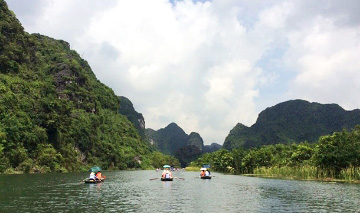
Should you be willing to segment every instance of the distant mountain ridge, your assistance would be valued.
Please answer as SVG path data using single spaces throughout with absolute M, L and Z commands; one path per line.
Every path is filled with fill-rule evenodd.
M 149 128 L 145 130 L 146 136 L 150 143 L 159 149 L 163 153 L 168 155 L 172 155 L 178 158 L 182 166 L 186 166 L 190 162 L 195 159 L 202 154 L 207 152 L 216 151 L 219 146 L 221 147 L 221 145 L 213 145 L 210 149 L 210 146 L 204 146 L 204 142 L 200 135 L 195 132 L 191 132 L 188 136 L 184 131 L 184 130 L 175 123 L 171 123 L 164 128 L 157 130 L 157 131 Z
M 145 130 L 146 135 L 147 137 L 150 141 L 150 143 L 154 145 L 161 150 L 162 153 L 169 155 L 175 155 L 176 151 L 182 147 L 186 145 L 188 136 L 176 123 L 170 123 L 169 125 L 164 128 L 162 128 L 158 130 L 157 131 L 149 128 Z
M 221 145 L 217 143 L 213 143 L 210 145 L 205 145 L 203 151 L 205 153 L 214 152 L 222 148 L 222 145 Z
M 313 142 L 317 141 L 320 136 L 333 133 L 333 132 L 340 131 L 345 128 L 350 129 L 360 123 L 360 110 L 357 109 L 350 111 L 345 110 L 337 104 L 328 104 L 312 103 L 302 100 L 290 100 L 268 108 L 260 113 L 255 124 L 249 127 L 239 123 L 233 128 L 225 139 L 223 147 L 227 149 L 231 149 L 241 147 L 249 148 L 264 145 L 280 143 L 302 142 L 304 141 Z

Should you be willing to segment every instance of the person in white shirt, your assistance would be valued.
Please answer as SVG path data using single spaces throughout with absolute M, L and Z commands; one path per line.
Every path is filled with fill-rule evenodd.
M 95 179 L 95 173 L 93 172 L 91 172 L 89 178 L 90 179 Z

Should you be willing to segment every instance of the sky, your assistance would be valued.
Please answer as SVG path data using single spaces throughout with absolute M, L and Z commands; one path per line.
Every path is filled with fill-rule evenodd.
M 137 111 L 143 114 L 147 128 L 158 130 L 173 122 L 177 123 L 187 134 L 197 131 L 208 145 L 214 142 L 222 144 L 232 128 L 238 123 L 250 126 L 254 124 L 259 113 L 267 108 L 288 100 L 299 99 L 326 104 L 335 103 L 347 110 L 360 109 L 360 0 L 266 0 L 200 0 L 108 0 L 104 1 L 90 0 L 7 0 L 9 8 L 13 10 L 27 32 L 42 34 L 69 42 L 72 49 L 76 50 L 90 65 L 97 78 L 102 82 L 114 90 L 115 94 L 129 98 Z

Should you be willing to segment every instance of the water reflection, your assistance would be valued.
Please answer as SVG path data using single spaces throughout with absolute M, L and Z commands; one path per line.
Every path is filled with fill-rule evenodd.
M 161 181 L 163 188 L 167 189 L 171 189 L 172 181 Z
M 93 189 L 99 190 L 102 188 L 100 187 L 104 184 L 102 181 L 101 183 L 93 184 L 86 184 L 90 187 L 88 188 L 93 190 L 95 190 Z

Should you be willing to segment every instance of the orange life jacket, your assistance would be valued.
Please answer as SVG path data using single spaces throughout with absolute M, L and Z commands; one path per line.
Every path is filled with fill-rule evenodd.
M 100 179 L 102 178 L 102 176 L 100 172 L 99 171 L 96 175 L 97 178 Z

